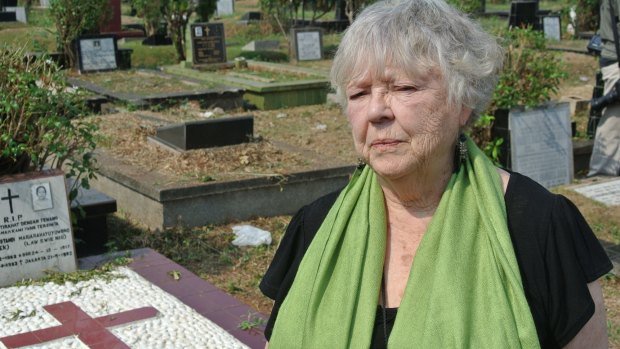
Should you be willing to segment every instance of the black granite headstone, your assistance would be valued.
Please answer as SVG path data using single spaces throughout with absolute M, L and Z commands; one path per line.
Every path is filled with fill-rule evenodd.
M 3 0 L 1 1 L 2 6 L 7 7 L 17 7 L 18 5 L 18 0 Z
M 511 3 L 511 6 L 509 24 L 510 27 L 519 27 L 530 26 L 535 29 L 539 29 L 540 26 L 538 14 L 538 1 L 515 1 Z
M 195 23 L 191 25 L 192 55 L 194 65 L 195 64 L 209 64 L 222 63 L 226 62 L 226 51 L 224 27 L 223 23 Z
M 262 20 L 262 13 L 260 12 L 255 11 L 251 11 L 243 14 L 241 18 L 242 21 L 258 21 Z
M 234 117 L 186 122 L 182 124 L 178 124 L 162 127 L 157 130 L 154 139 L 174 148 L 185 150 L 205 148 L 245 143 L 251 140 L 253 136 L 253 116 L 248 116 Z
M 0 12 L 0 22 L 16 22 L 17 20 L 16 16 L 16 12 Z

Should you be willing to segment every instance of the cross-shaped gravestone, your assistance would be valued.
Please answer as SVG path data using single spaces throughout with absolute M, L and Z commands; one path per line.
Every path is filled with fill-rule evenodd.
M 44 309 L 58 320 L 61 325 L 25 333 L 0 338 L 0 341 L 8 348 L 19 348 L 47 342 L 71 336 L 76 336 L 88 347 L 92 349 L 119 348 L 131 348 L 111 333 L 107 328 L 145 319 L 156 316 L 159 312 L 153 307 L 144 307 L 136 309 L 94 318 L 91 317 L 73 303 L 69 301 L 67 302 L 44 306 Z

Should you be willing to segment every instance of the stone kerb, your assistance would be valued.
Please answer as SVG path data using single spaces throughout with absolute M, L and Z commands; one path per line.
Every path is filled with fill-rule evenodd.
M 100 168 L 98 178 L 91 184 L 94 188 L 116 198 L 119 211 L 123 211 L 152 229 L 158 229 L 180 225 L 191 227 L 222 223 L 235 219 L 239 220 L 248 219 L 255 216 L 270 216 L 292 214 L 302 206 L 323 195 L 343 187 L 348 181 L 350 174 L 354 171 L 354 166 L 343 166 L 289 174 L 276 177 L 269 177 L 190 185 L 180 183 L 167 176 L 153 172 L 147 173 L 113 158 L 105 153 L 99 152 L 96 157 Z

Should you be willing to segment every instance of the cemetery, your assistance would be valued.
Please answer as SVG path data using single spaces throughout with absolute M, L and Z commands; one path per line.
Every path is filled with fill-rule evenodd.
M 358 162 L 347 118 L 333 100 L 329 82 L 331 59 L 350 15 L 337 10 L 303 6 L 283 17 L 276 9 L 285 2 L 272 0 L 273 8 L 265 9 L 255 0 L 219 0 L 206 9 L 195 7 L 186 15 L 167 8 L 149 12 L 146 0 L 109 0 L 81 15 L 96 25 L 69 39 L 54 23 L 63 6 L 74 6 L 76 13 L 85 9 L 78 2 L 66 0 L 0 2 L 0 82 L 8 107 L 0 110 L 0 118 L 21 121 L 0 123 L 0 198 L 0 294 L 5 300 L 0 307 L 0 348 L 156 347 L 161 348 L 263 348 L 265 341 L 262 332 L 273 303 L 257 288 L 293 214 L 315 199 L 345 186 Z M 620 348 L 620 181 L 616 178 L 586 177 L 593 140 L 589 102 L 596 84 L 597 60 L 585 47 L 596 28 L 581 1 L 575 18 L 564 0 L 515 2 L 496 0 L 473 4 L 462 0 L 483 27 L 503 39 L 508 58 L 490 109 L 472 129 L 471 136 L 494 162 L 508 169 L 528 175 L 547 188 L 572 200 L 579 208 L 614 262 L 614 271 L 602 279 L 611 348 Z M 235 231 L 244 225 L 270 232 L 269 242 L 259 246 L 238 246 Z M 171 18 L 185 18 L 186 31 L 177 26 Z M 8 140 L 9 133 L 36 135 Z

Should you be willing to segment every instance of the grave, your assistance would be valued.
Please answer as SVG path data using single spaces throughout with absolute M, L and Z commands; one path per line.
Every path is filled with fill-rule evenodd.
M 250 51 L 252 52 L 257 51 L 261 51 L 278 50 L 279 48 L 279 41 L 277 40 L 254 40 L 242 47 L 242 51 Z
M 191 52 L 191 66 L 197 66 L 213 65 L 217 64 L 226 63 L 226 51 L 224 26 L 223 23 L 195 23 L 190 25 L 190 37 L 191 47 L 187 47 Z
M 77 257 L 81 257 L 99 254 L 106 252 L 106 245 L 108 241 L 107 218 L 109 214 L 112 214 L 117 211 L 116 200 L 111 197 L 92 188 L 87 189 L 80 187 L 77 196 L 71 203 L 71 210 L 77 219 L 76 228 L 74 232 Z
M 234 0 L 218 0 L 216 4 L 216 10 L 217 16 L 226 16 L 234 14 Z
M 570 183 L 573 177 L 573 149 L 571 135 L 570 110 L 568 103 L 550 104 L 544 107 L 528 109 L 514 109 L 497 115 L 492 131 L 493 137 L 501 137 L 505 140 L 501 152 L 500 162 L 507 168 L 525 174 L 546 187 Z
M 23 23 L 27 23 L 27 17 L 26 10 L 24 7 L 12 6 L 5 6 L 4 8 L 4 12 L 15 13 L 15 21 L 17 21 Z
M 549 16 L 543 16 L 543 29 L 545 38 L 557 41 L 561 41 L 561 19 L 559 15 L 553 15 Z
M 79 37 L 77 41 L 77 48 L 79 67 L 80 73 L 98 72 L 118 69 L 117 58 L 118 52 L 115 37 L 111 35 L 99 35 L 95 36 Z
M 204 81 L 219 83 L 244 89 L 245 93 L 243 98 L 256 107 L 265 110 L 304 105 L 321 104 L 325 103 L 329 89 L 329 82 L 324 72 L 288 65 L 254 61 L 247 61 L 247 68 L 239 70 L 235 69 L 224 69 L 216 71 L 199 71 L 192 69 L 188 69 L 180 65 L 164 67 L 164 71 L 181 76 L 190 77 Z
M 620 206 L 620 179 L 616 178 L 608 178 L 600 177 L 600 181 L 577 186 L 571 188 L 572 190 L 601 203 L 607 206 Z
M 0 11 L 0 22 L 16 22 L 17 20 L 16 13 L 14 12 L 4 12 Z
M 50 6 L 50 0 L 40 0 L 40 7 L 45 8 L 49 8 Z
M 139 108 L 175 102 L 190 101 L 198 101 L 203 108 L 220 107 L 224 109 L 232 109 L 242 106 L 243 90 L 220 83 L 208 83 L 188 77 L 181 77 L 153 70 L 130 70 L 122 72 L 118 71 L 86 75 L 79 77 L 67 78 L 68 82 L 74 86 L 82 88 L 112 100 L 122 101 Z M 140 82 L 134 85 L 126 83 L 132 79 Z M 148 86 L 155 87 L 154 91 L 149 90 Z
M 509 20 L 509 27 L 517 27 L 530 26 L 535 29 L 539 29 L 540 24 L 538 14 L 538 0 L 532 1 L 512 1 L 511 6 Z
M 322 29 L 318 28 L 305 27 L 307 28 L 295 28 L 291 29 L 289 42 L 291 43 L 290 50 L 290 56 L 292 61 L 306 61 L 319 60 L 323 59 Z
M 2 213 L 2 221 L 0 225 L 0 287 L 10 285 L 23 279 L 31 278 L 35 279 L 45 275 L 45 270 L 52 270 L 64 272 L 71 272 L 76 270 L 75 251 L 73 241 L 65 181 L 63 171 L 53 170 L 10 176 L 0 177 L 0 209 Z
M 192 149 L 197 149 L 238 144 L 251 141 L 253 137 L 253 116 L 249 116 L 229 117 L 216 119 L 191 121 L 158 128 L 156 134 L 150 139 L 174 150 L 180 152 Z
M 240 24 L 248 24 L 258 22 L 262 20 L 262 13 L 257 11 L 250 11 L 243 14 L 239 21 Z

